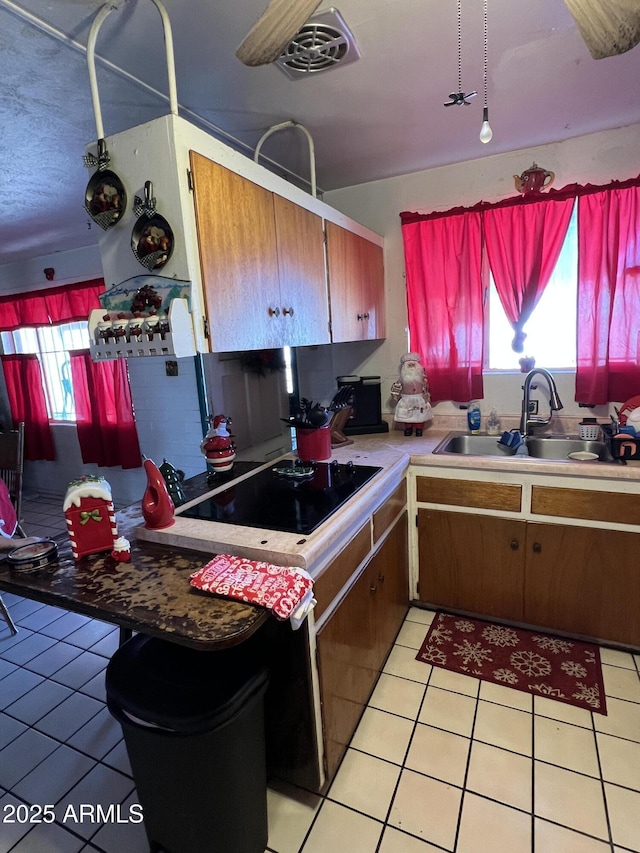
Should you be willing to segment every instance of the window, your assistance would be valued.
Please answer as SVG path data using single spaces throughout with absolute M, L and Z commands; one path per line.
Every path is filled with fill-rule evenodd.
M 49 420 L 75 422 L 76 416 L 71 381 L 69 350 L 88 349 L 89 345 L 88 325 L 86 321 L 76 321 L 71 323 L 33 328 L 23 328 L 0 334 L 4 354 L 32 353 L 38 356 L 43 376 L 45 397 Z
M 552 369 L 576 370 L 576 324 L 578 257 L 577 205 L 573 212 L 561 253 L 548 285 L 525 327 L 526 337 L 523 354 L 514 352 L 511 345 L 514 333 L 508 321 L 491 276 L 489 291 L 489 308 L 486 321 L 487 358 L 485 366 L 490 370 L 520 371 L 519 359 L 524 355 L 534 357 L 539 365 Z

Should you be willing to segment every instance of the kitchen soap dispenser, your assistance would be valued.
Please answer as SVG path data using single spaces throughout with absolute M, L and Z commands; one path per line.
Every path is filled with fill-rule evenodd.
M 500 421 L 498 417 L 497 411 L 495 407 L 492 407 L 489 415 L 487 418 L 486 424 L 487 434 L 492 435 L 497 435 L 500 431 Z
M 471 434 L 477 434 L 480 432 L 481 422 L 481 412 L 479 407 L 474 402 L 470 407 L 467 413 L 468 428 Z

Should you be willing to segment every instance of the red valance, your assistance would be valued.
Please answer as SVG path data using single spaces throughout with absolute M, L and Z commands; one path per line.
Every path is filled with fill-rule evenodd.
M 11 331 L 23 327 L 39 327 L 60 323 L 87 320 L 92 309 L 100 307 L 99 295 L 105 291 L 104 279 L 97 279 L 35 291 L 31 291 L 0 297 L 0 331 Z
M 615 180 L 606 185 L 590 185 L 570 184 L 558 189 L 551 189 L 542 193 L 532 193 L 524 196 L 520 195 L 495 202 L 489 202 L 481 201 L 470 207 L 459 206 L 445 211 L 435 211 L 430 213 L 406 212 L 401 212 L 400 217 L 403 225 L 411 223 L 453 216 L 471 212 L 482 212 L 487 210 L 538 203 L 542 201 L 565 201 L 569 199 L 601 192 L 607 190 L 616 190 L 640 186 L 640 176 L 622 181 Z

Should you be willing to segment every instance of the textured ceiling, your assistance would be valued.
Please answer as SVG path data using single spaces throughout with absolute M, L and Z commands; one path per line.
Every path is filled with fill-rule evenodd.
M 493 139 L 486 147 L 477 140 L 482 118 L 482 0 L 462 0 L 462 89 L 481 91 L 469 106 L 442 107 L 457 86 L 456 4 L 451 0 L 342 0 L 338 9 L 353 32 L 362 56 L 358 62 L 292 82 L 277 67 L 246 68 L 235 58 L 235 49 L 266 6 L 266 0 L 164 0 L 172 22 L 180 114 L 224 139 L 226 133 L 249 157 L 265 129 L 290 118 L 306 125 L 315 140 L 318 188 L 327 190 L 508 151 L 640 122 L 637 82 L 640 78 L 640 46 L 621 56 L 593 61 L 562 0 L 489 0 L 488 93 Z M 91 23 L 102 3 L 95 0 L 0 0 L 0 264 L 97 242 L 96 228 L 89 229 L 83 203 L 88 173 L 81 163 L 85 145 L 96 138 L 84 48 Z M 169 112 L 167 78 L 160 17 L 150 0 L 129 0 L 108 17 L 97 38 L 98 78 L 106 134 L 118 132 Z M 270 138 L 262 151 L 304 179 L 309 175 L 308 149 L 301 134 L 288 130 Z

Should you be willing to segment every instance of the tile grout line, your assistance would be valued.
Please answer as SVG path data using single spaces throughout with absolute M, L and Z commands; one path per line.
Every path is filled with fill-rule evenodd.
M 478 678 L 477 694 L 475 698 L 475 706 L 470 736 L 469 750 L 466 763 L 459 809 L 454 841 L 453 853 L 457 850 L 461 825 L 462 821 L 462 816 L 467 788 L 468 777 L 474 740 L 474 735 L 479 706 L 481 687 L 482 682 Z
M 613 834 L 606 793 L 602 764 L 600 756 L 600 751 L 597 734 L 598 734 L 595 724 L 595 718 L 593 713 L 591 713 L 592 730 L 594 741 L 599 773 L 599 779 L 607 829 L 609 840 L 610 850 L 614 853 L 614 847 Z M 605 690 L 605 698 L 606 696 L 606 688 Z
M 390 818 L 393 806 L 404 770 L 413 739 L 418 725 L 418 720 L 427 695 L 430 680 L 434 669 L 432 667 L 423 688 L 422 697 L 417 709 L 410 736 L 400 766 L 400 771 L 394 787 L 383 823 L 383 830 L 378 841 L 376 848 L 376 853 L 379 853 L 380 848 L 386 829 L 390 824 L 388 822 Z M 405 833 L 413 837 L 411 833 Z

